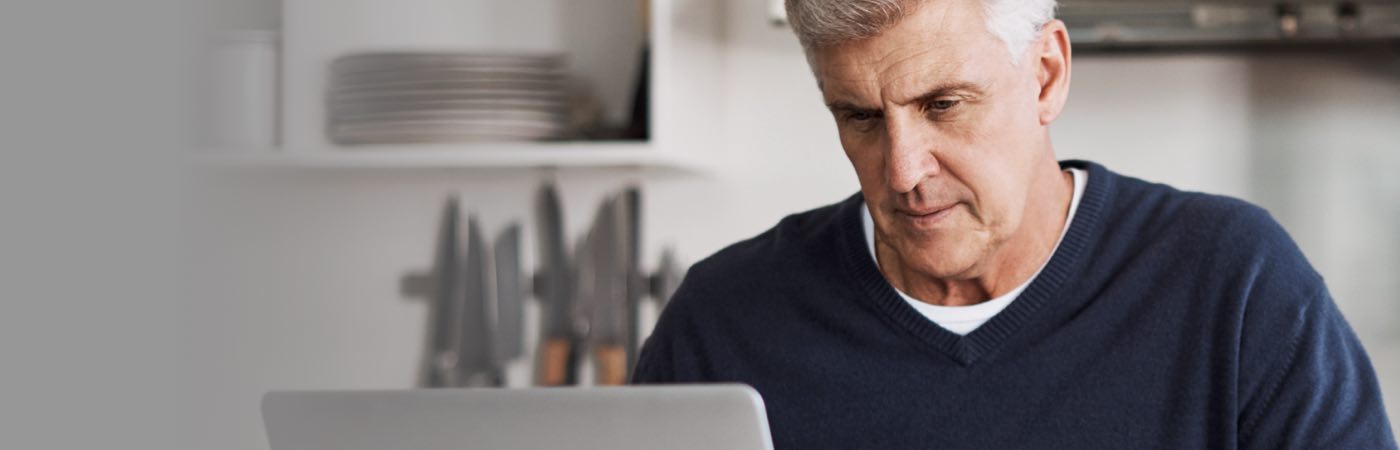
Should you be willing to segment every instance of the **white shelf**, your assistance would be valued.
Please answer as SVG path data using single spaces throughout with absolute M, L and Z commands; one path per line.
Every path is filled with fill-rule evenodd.
M 212 168 L 235 168 L 364 169 L 548 169 L 557 168 L 654 169 L 694 173 L 702 173 L 710 162 L 662 150 L 647 142 L 603 141 L 599 142 L 500 143 L 380 145 L 298 150 L 276 149 L 246 149 L 208 150 L 194 159 L 197 165 Z
M 641 43 L 596 34 L 583 27 L 561 27 L 549 33 L 521 32 L 508 37 L 480 34 L 491 27 L 475 27 L 438 12 L 477 7 L 472 3 L 430 0 L 425 8 L 409 8 L 410 14 L 429 15 L 422 21 L 392 19 L 380 13 L 404 10 L 397 3 L 375 2 L 372 8 L 344 8 L 338 0 L 283 0 L 280 78 L 279 138 L 284 148 L 200 149 L 187 158 L 194 167 L 221 170 L 449 170 L 468 171 L 581 169 L 646 171 L 668 174 L 706 174 L 725 162 L 724 147 L 720 145 L 722 109 L 715 93 L 723 89 L 722 10 L 712 0 L 652 0 L 646 15 L 630 19 L 609 13 L 603 14 L 570 2 L 544 12 L 584 24 L 597 22 L 605 16 L 616 26 L 649 28 L 644 40 L 649 49 L 649 141 L 589 141 L 336 146 L 325 138 L 326 67 L 338 56 L 352 52 L 416 49 L 455 49 L 499 46 L 506 42 L 561 51 L 571 54 L 579 74 L 613 82 L 609 98 L 630 97 L 635 86 L 623 82 L 621 96 L 616 82 L 635 75 Z M 624 37 L 646 31 L 627 29 L 614 34 Z M 531 8 L 508 9 L 517 13 Z

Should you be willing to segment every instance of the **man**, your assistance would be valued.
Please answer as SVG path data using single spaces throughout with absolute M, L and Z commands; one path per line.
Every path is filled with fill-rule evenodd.
M 781 448 L 977 448 L 1258 448 L 1395 449 L 1371 363 L 1317 275 L 1284 231 L 1263 210 L 1238 200 L 1178 190 L 1119 175 L 1090 162 L 1057 162 L 1047 132 L 1069 95 L 1071 54 L 1064 24 L 1053 17 L 1053 0 L 787 0 L 788 13 L 861 185 L 861 193 L 834 205 L 787 217 L 770 231 L 732 246 L 694 266 L 644 346 L 634 382 L 743 382 L 763 394 L 775 443 Z

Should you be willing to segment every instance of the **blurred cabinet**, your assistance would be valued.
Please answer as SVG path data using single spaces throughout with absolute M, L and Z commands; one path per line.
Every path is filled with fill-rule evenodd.
M 280 148 L 219 153 L 202 158 L 218 167 L 295 168 L 486 168 L 656 168 L 700 173 L 723 158 L 718 117 L 722 67 L 721 13 L 719 2 L 700 0 L 405 0 L 284 0 L 281 10 Z M 329 62 L 352 51 L 443 50 L 521 50 L 565 53 L 574 74 L 587 83 L 603 108 L 603 117 L 614 124 L 628 119 L 639 73 L 644 69 L 648 75 L 648 138 L 644 140 L 585 140 L 336 146 L 327 138 L 325 105 Z M 644 45 L 649 49 L 649 58 L 641 58 Z

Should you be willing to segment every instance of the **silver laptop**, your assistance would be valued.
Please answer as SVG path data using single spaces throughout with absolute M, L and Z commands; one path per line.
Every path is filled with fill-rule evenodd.
M 665 386 L 512 389 L 444 389 L 389 391 L 295 391 L 266 393 L 261 408 L 272 450 L 457 450 L 461 449 L 696 450 L 706 449 L 772 450 L 764 406 L 757 392 L 746 385 L 671 385 Z

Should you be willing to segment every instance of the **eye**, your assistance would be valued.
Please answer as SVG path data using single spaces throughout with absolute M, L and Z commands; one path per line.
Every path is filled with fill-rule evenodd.
M 935 99 L 927 105 L 929 109 L 935 112 L 940 112 L 949 110 L 959 105 L 962 101 L 955 99 Z
M 875 115 L 869 112 L 850 112 L 846 114 L 846 120 L 850 122 L 857 122 L 855 123 L 863 122 L 875 119 Z
M 883 115 L 878 111 L 847 111 L 840 115 L 841 120 L 846 128 L 859 132 L 868 132 L 877 128 Z

